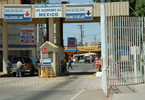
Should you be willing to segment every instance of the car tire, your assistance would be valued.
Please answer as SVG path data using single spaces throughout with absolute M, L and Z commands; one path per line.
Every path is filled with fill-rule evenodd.
M 14 77 L 16 77 L 16 72 L 13 72 L 12 75 Z
M 22 72 L 21 74 L 22 78 L 24 76 L 24 72 Z
M 33 69 L 30 71 L 30 75 L 34 75 L 35 73 L 35 69 Z

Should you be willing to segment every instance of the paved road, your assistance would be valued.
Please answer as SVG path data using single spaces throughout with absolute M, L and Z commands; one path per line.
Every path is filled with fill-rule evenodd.
M 67 74 L 66 75 L 50 79 L 50 78 L 44 78 L 39 79 L 37 76 L 33 76 L 25 75 L 25 77 L 20 78 L 10 77 L 6 77 L 0 78 L 0 100 L 106 100 L 106 97 L 101 88 L 101 78 L 95 77 L 92 76 L 94 72 L 95 72 L 97 68 L 96 68 L 91 64 L 73 64 L 73 69 L 69 70 L 71 72 Z

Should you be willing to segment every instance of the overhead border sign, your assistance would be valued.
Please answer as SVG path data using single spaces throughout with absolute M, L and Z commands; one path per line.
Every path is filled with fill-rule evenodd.
M 56 17 L 62 17 L 62 4 L 56 3 L 52 3 L 50 4 L 36 4 L 35 7 L 35 18 L 43 18 Z
M 8 6 L 4 6 L 4 21 L 31 21 L 31 7 L 29 6 L 22 6 L 24 7 L 16 6 L 12 6 L 14 7 Z
M 93 20 L 92 6 L 67 6 L 66 9 L 66 15 L 65 20 L 67 21 L 82 20 Z

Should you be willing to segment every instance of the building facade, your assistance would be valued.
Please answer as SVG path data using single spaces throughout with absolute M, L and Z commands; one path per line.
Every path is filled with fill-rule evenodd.
M 8 25 L 8 57 L 10 57 L 12 62 L 13 58 L 21 56 L 33 56 L 37 58 L 38 58 L 37 54 L 38 55 L 40 54 L 39 50 L 37 53 L 37 29 L 36 25 L 32 24 L 28 24 L 30 25 Z M 2 64 L 3 53 L 2 51 L 3 47 L 2 43 L 3 45 L 2 38 L 3 40 L 2 35 L 2 26 L 0 26 L 0 71 L 2 71 Z M 39 29 L 39 43 L 41 46 L 42 42 L 42 33 L 43 35 L 42 29 Z

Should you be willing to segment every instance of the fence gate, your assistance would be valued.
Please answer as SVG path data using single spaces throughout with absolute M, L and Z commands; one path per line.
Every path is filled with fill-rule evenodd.
M 107 23 L 106 27 L 107 33 L 108 54 L 108 63 L 107 74 L 108 86 L 119 85 L 137 84 L 145 82 L 144 81 L 144 69 L 142 60 L 143 56 L 142 55 L 144 54 L 142 49 L 143 47 L 142 43 L 143 37 L 143 18 L 131 17 L 107 17 Z

